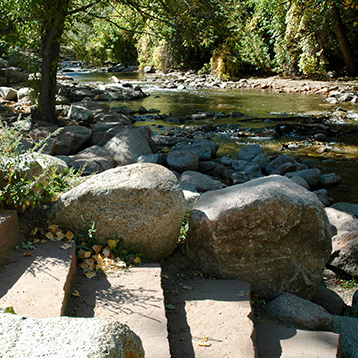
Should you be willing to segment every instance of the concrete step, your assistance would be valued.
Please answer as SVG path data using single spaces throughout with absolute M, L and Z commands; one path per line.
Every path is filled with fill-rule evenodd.
M 172 358 L 186 358 L 201 357 L 210 358 L 214 357 L 247 358 L 255 357 L 254 334 L 254 326 L 251 319 L 252 313 L 250 298 L 250 285 L 246 282 L 235 280 L 196 280 L 185 280 L 184 290 L 180 290 L 177 295 L 171 298 L 171 302 L 167 302 L 167 312 L 170 344 L 171 346 Z
M 76 271 L 76 255 L 74 255 L 74 249 L 62 250 L 60 247 L 64 242 L 48 242 L 43 244 L 39 244 L 35 250 L 28 250 L 20 249 L 16 250 L 3 261 L 0 266 L 0 308 L 12 306 L 17 314 L 38 318 L 56 317 L 64 314 L 71 287 L 71 282 Z
M 159 264 L 147 264 L 132 268 L 127 271 L 119 271 L 116 273 L 109 273 L 98 275 L 91 279 L 84 278 L 83 273 L 79 271 L 72 289 L 77 289 L 80 295 L 79 297 L 73 297 L 69 306 L 69 313 L 81 317 L 91 317 L 104 318 L 118 321 L 126 324 L 141 338 L 145 353 L 145 358 L 169 358 L 170 356 L 167 327 L 167 320 L 165 314 L 164 300 L 163 291 L 161 287 L 161 269 Z
M 19 226 L 17 213 L 16 211 L 0 210 L 0 262 L 11 252 L 18 243 L 19 233 Z
M 278 357 L 289 358 L 305 357 L 312 358 L 341 358 L 341 347 L 340 336 L 332 332 L 314 331 L 307 331 L 263 321 L 255 318 L 256 336 L 256 343 L 258 354 L 258 358 L 280 358 Z

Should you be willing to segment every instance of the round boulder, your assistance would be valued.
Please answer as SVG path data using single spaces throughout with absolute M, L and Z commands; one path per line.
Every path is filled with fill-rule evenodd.
M 181 225 L 186 208 L 186 204 L 182 190 L 175 175 L 163 166 L 149 163 L 141 163 L 111 169 L 92 177 L 88 180 L 61 196 L 54 206 L 52 213 L 53 222 L 64 227 L 70 226 L 77 232 L 85 233 L 87 229 L 85 222 L 96 225 L 95 239 L 99 245 L 107 245 L 107 239 L 121 238 L 125 247 L 137 252 L 142 253 L 144 258 L 153 261 L 164 259 L 172 253 L 176 246 Z
M 269 176 L 238 185 L 202 194 L 190 213 L 190 222 L 188 236 L 188 254 L 205 273 L 226 279 L 241 279 L 249 282 L 254 290 L 261 298 L 272 299 L 283 293 L 289 292 L 308 299 L 312 297 L 320 283 L 323 271 L 331 251 L 331 238 L 330 225 L 322 205 L 316 196 L 287 178 L 280 176 Z

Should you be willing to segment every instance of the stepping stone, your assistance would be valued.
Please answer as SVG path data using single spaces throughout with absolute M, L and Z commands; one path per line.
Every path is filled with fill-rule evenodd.
M 168 343 L 167 320 L 165 314 L 164 300 L 163 291 L 161 287 L 161 269 L 159 264 L 146 264 L 123 271 L 119 271 L 115 273 L 109 273 L 98 275 L 90 280 L 84 277 L 82 272 L 78 272 L 73 288 L 78 290 L 80 296 L 73 298 L 69 309 L 73 311 L 69 314 L 76 314 L 77 317 L 94 317 L 114 320 L 125 324 L 141 338 L 146 358 L 170 358 L 169 341 Z
M 254 335 L 254 326 L 251 319 L 252 313 L 250 298 L 250 285 L 246 282 L 235 280 L 186 280 L 182 290 L 173 298 L 173 302 L 167 303 L 168 326 L 170 343 L 174 353 L 173 358 L 192 357 L 215 358 L 219 357 L 252 358 L 256 357 L 253 339 Z M 180 339 L 171 340 L 171 334 Z
M 316 358 L 332 358 L 341 357 L 341 345 L 339 335 L 331 332 L 323 331 L 308 331 L 262 321 L 255 319 L 256 335 L 256 344 L 258 352 L 258 358 L 276 358 L 280 357 L 289 358 L 305 357 Z
M 44 244 L 39 244 L 35 250 L 29 250 L 19 249 L 13 252 L 0 266 L 0 308 L 12 306 L 16 314 L 38 318 L 42 318 L 57 317 L 65 314 L 66 301 L 70 292 L 70 285 L 76 271 L 76 255 L 74 255 L 74 249 L 62 250 L 60 247 L 64 242 L 48 242 Z M 30 254 L 33 256 L 23 256 Z
M 17 212 L 15 211 L 1 210 L 0 213 L 0 262 L 5 258 L 7 254 L 13 250 L 17 243 L 19 235 L 19 228 Z

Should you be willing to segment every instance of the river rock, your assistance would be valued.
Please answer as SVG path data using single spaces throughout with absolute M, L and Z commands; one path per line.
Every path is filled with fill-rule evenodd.
M 335 291 L 331 290 L 324 286 L 320 285 L 312 299 L 312 302 L 317 304 L 321 306 L 329 312 L 330 314 L 335 315 L 339 315 L 343 314 L 343 312 L 346 306 L 343 300 Z
M 90 138 L 92 134 L 91 130 L 84 126 L 73 125 L 75 126 L 67 126 L 63 127 L 61 131 L 55 138 L 55 144 L 54 155 L 67 155 L 76 153 Z
M 325 209 L 330 222 L 333 225 L 337 228 L 338 233 L 341 233 L 347 231 L 358 231 L 358 219 L 353 215 L 343 211 L 335 209 L 334 205 L 330 207 Z
M 287 173 L 284 175 L 290 178 L 293 176 L 299 176 L 303 178 L 310 186 L 312 188 L 317 186 L 320 180 L 321 174 L 320 170 L 316 168 L 312 168 L 312 169 L 301 170 L 294 172 Z
M 17 101 L 17 91 L 14 89 L 10 87 L 0 87 L 0 97 L 1 97 L 6 100 L 13 101 Z
M 71 119 L 74 119 L 80 121 L 90 122 L 94 117 L 92 112 L 84 107 L 71 105 L 68 115 Z
M 139 156 L 144 155 L 152 154 L 157 151 L 154 143 L 151 138 L 151 131 L 149 127 L 145 126 L 142 127 L 126 126 L 117 134 L 106 143 L 104 147 L 112 156 L 116 166 L 121 166 L 134 163 L 136 162 Z
M 263 176 L 260 167 L 255 163 L 250 162 L 243 160 L 234 160 L 231 164 L 232 168 L 237 172 L 241 172 L 246 173 L 249 177 L 250 179 L 257 178 Z
M 358 276 L 358 238 L 356 232 L 355 238 L 351 239 L 344 245 L 340 249 L 336 249 L 332 254 L 328 264 L 340 270 L 343 271 L 349 275 L 354 277 Z
M 306 180 L 303 178 L 299 176 L 292 176 L 290 179 L 297 184 L 303 187 L 308 190 L 310 189 L 310 187 Z
M 251 161 L 252 161 L 259 155 L 264 155 L 264 151 L 263 150 L 259 145 L 255 144 L 251 145 L 247 145 L 240 149 L 237 156 L 238 160 Z
M 7 80 L 7 82 L 11 84 L 15 84 L 25 82 L 28 80 L 28 76 L 27 74 L 16 69 L 11 68 L 7 68 L 4 72 L 5 72 L 5 76 Z
M 334 320 L 333 321 L 332 331 L 338 334 L 340 334 L 342 343 L 342 358 L 358 358 L 358 320 L 357 318 L 338 316 L 333 316 Z
M 63 227 L 71 226 L 75 231 L 84 233 L 87 229 L 84 221 L 95 224 L 95 240 L 101 245 L 106 245 L 109 238 L 121 238 L 125 247 L 142 254 L 144 258 L 154 261 L 163 259 L 170 255 L 176 246 L 178 237 L 186 206 L 182 190 L 175 175 L 163 166 L 147 163 L 140 163 L 111 169 L 96 175 L 61 196 L 52 210 L 53 222 L 59 224 Z
M 82 172 L 82 175 L 89 175 L 102 172 L 107 170 L 113 168 L 112 162 L 112 158 L 108 151 L 103 148 L 99 146 L 92 146 L 72 156 L 70 156 L 69 165 L 77 170 Z
M 338 174 L 334 173 L 331 173 L 327 174 L 322 174 L 319 181 L 320 185 L 325 186 L 323 187 L 328 187 L 339 184 L 341 182 L 341 178 Z
M 164 163 L 164 154 L 162 153 L 156 153 L 154 154 L 142 155 L 137 158 L 137 162 L 140 163 L 148 163 L 159 164 L 163 165 Z
M 350 312 L 352 316 L 358 318 L 358 289 L 357 289 L 354 294 L 352 300 L 351 312 Z
M 188 184 L 194 186 L 197 192 L 203 192 L 220 189 L 224 188 L 225 186 L 221 181 L 217 180 L 214 179 L 207 175 L 194 171 L 185 171 L 180 177 L 180 183 L 183 188 L 186 188 Z
M 111 321 L 94 318 L 84 318 L 64 317 L 37 319 L 6 313 L 0 314 L 0 356 L 8 358 L 33 358 L 40 357 L 63 358 L 100 358 L 105 357 L 112 358 L 123 357 L 144 358 L 144 352 L 140 338 L 134 332 L 130 330 L 128 326 L 115 321 Z
M 279 173 L 279 168 L 283 165 L 288 165 L 285 163 L 291 163 L 295 170 L 303 169 L 303 165 L 299 163 L 293 158 L 292 157 L 285 154 L 276 158 L 272 161 L 266 166 L 265 170 L 268 174 Z
M 87 88 L 77 88 L 70 93 L 69 98 L 71 101 L 72 102 L 77 102 L 82 101 L 85 97 L 94 98 L 95 96 L 95 95 L 92 90 L 93 89 Z
M 190 143 L 179 143 L 175 145 L 172 149 L 172 151 L 182 151 L 180 152 L 187 151 L 196 154 L 199 158 L 201 160 L 209 160 L 215 157 L 216 154 L 219 148 L 219 145 L 215 142 L 200 138 L 201 139 L 196 139 Z
M 331 251 L 331 235 L 330 226 L 325 211 L 316 196 L 285 177 L 277 176 L 269 176 L 238 185 L 202 194 L 190 213 L 190 224 L 188 238 L 188 254 L 205 273 L 227 279 L 239 279 L 248 281 L 259 296 L 266 299 L 273 298 L 288 291 L 310 300 L 319 285 L 324 268 Z
M 171 169 L 179 172 L 183 172 L 189 170 L 197 170 L 199 166 L 199 158 L 197 154 L 187 151 L 176 150 L 174 151 L 172 150 L 169 154 L 167 158 L 167 162 L 169 166 Z
M 338 210 L 348 213 L 350 213 L 358 217 L 358 204 L 352 204 L 344 202 L 340 202 L 333 204 L 331 207 Z
M 285 293 L 267 304 L 267 313 L 270 319 L 272 319 L 281 323 L 292 325 L 298 328 L 316 330 L 330 330 L 333 323 L 333 316 L 330 314 L 321 306 L 297 296 L 289 293 Z

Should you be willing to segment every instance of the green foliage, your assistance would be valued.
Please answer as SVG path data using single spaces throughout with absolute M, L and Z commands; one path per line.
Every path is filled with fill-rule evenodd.
M 0 120 L 0 207 L 15 209 L 19 211 L 23 211 L 38 204 L 48 202 L 60 193 L 65 191 L 78 184 L 80 173 L 75 174 L 73 170 L 69 170 L 58 171 L 56 166 L 49 166 L 37 175 L 33 173 L 39 172 L 38 164 L 36 160 L 36 153 L 40 152 L 48 138 L 45 139 L 30 149 L 26 148 L 23 144 L 24 136 L 19 130 L 9 126 L 4 122 Z M 53 133 L 55 136 L 58 132 Z
M 343 288 L 347 289 L 351 289 L 355 287 L 356 286 L 356 282 L 354 277 L 352 275 L 352 279 L 350 280 L 343 281 L 342 286 Z

